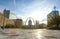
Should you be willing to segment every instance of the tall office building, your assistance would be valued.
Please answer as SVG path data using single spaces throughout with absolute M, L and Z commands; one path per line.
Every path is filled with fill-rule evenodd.
M 29 18 L 28 25 L 29 26 L 31 27 L 32 25 L 32 22 Z
M 35 28 L 38 28 L 39 26 L 39 21 L 37 19 L 35 22 Z
M 35 25 L 39 25 L 39 21 L 37 19 L 35 22 Z
M 54 6 L 54 10 L 47 15 L 47 25 L 48 27 L 57 26 L 60 24 L 60 19 L 59 21 L 60 16 L 59 15 L 59 11 L 55 9 L 57 8 L 55 7 Z
M 16 19 L 18 17 L 16 15 L 9 10 L 4 9 L 3 13 L 6 18 L 11 19 Z
M 3 13 L 5 17 L 9 19 L 10 14 L 10 10 L 8 10 L 4 9 Z

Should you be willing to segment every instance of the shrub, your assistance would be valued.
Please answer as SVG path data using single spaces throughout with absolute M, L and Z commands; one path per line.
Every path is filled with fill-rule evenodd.
M 14 28 L 17 27 L 11 24 L 8 24 L 4 27 L 7 28 Z
M 26 26 L 16 26 L 16 28 L 26 28 Z

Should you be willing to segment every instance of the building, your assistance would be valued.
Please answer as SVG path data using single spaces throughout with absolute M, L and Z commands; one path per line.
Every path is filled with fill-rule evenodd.
M 17 19 L 16 13 L 15 15 L 13 12 L 10 12 L 10 16 L 9 19 Z
M 29 26 L 31 27 L 32 25 L 32 22 L 29 18 L 28 25 Z
M 48 26 L 46 24 L 42 23 L 40 25 L 39 23 L 39 28 L 46 28 Z
M 39 28 L 39 21 L 37 19 L 35 22 L 35 28 Z
M 6 18 L 11 19 L 16 19 L 18 17 L 16 15 L 9 10 L 4 9 L 3 13 Z
M 54 10 L 47 15 L 47 26 L 50 27 L 54 26 L 58 26 L 60 23 L 59 16 L 60 18 L 59 13 L 59 11 L 55 9 L 57 8 L 55 7 L 54 6 Z
M 21 19 L 15 19 L 15 24 L 16 26 L 20 26 L 23 25 L 23 20 Z
M 5 17 L 9 19 L 10 15 L 10 10 L 8 10 L 4 9 L 3 13 Z
M 4 16 L 0 11 L 0 26 L 6 26 L 8 24 L 13 24 L 15 23 L 11 20 L 5 17 Z
M 0 11 L 0 26 L 3 26 L 3 15 Z

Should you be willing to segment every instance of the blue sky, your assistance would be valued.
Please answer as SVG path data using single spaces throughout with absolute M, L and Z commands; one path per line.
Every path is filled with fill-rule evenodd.
M 28 18 L 26 17 L 31 17 L 35 20 L 40 20 L 38 21 L 42 22 L 42 20 L 46 20 L 46 18 L 47 14 L 48 14 L 52 11 L 54 6 L 56 6 L 58 8 L 56 9 L 60 11 L 60 0 L 0 0 L 0 12 L 2 12 L 5 8 L 12 11 L 12 12 L 16 14 L 18 18 L 21 18 L 25 20 Z M 45 21 L 45 23 L 46 23 L 46 22 Z

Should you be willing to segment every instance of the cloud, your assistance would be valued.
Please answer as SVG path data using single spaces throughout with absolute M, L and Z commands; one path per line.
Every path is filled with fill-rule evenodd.
M 47 14 L 50 12 L 53 6 L 53 4 L 51 5 L 50 6 L 47 2 L 47 0 L 44 0 L 40 1 L 34 1 L 27 6 L 24 7 L 21 11 L 25 13 L 22 13 L 22 16 L 20 13 L 19 17 L 22 17 L 25 21 L 27 17 L 31 17 L 35 20 L 43 21 L 41 20 L 46 19 Z M 27 15 L 24 15 L 25 14 Z
M 53 9 L 54 3 L 56 4 L 55 2 L 57 1 L 58 2 L 57 0 L 56 1 L 54 0 L 54 2 L 52 2 L 52 0 L 33 0 L 33 1 L 31 0 L 28 1 L 27 0 L 19 0 L 19 1 L 13 0 L 13 4 L 11 0 L 11 3 L 9 3 L 10 5 L 9 5 L 10 7 L 6 7 L 14 11 L 14 12 L 17 15 L 18 18 L 22 18 L 23 20 L 26 20 L 27 19 L 27 17 L 31 17 L 36 20 L 42 21 L 42 20 L 47 18 L 47 14 L 49 14 L 52 10 Z M 0 5 L 0 7 L 3 7 Z M 5 6 L 4 6 L 5 7 Z M 11 7 L 11 8 L 10 8 Z M 2 8 L 1 8 L 2 9 Z

